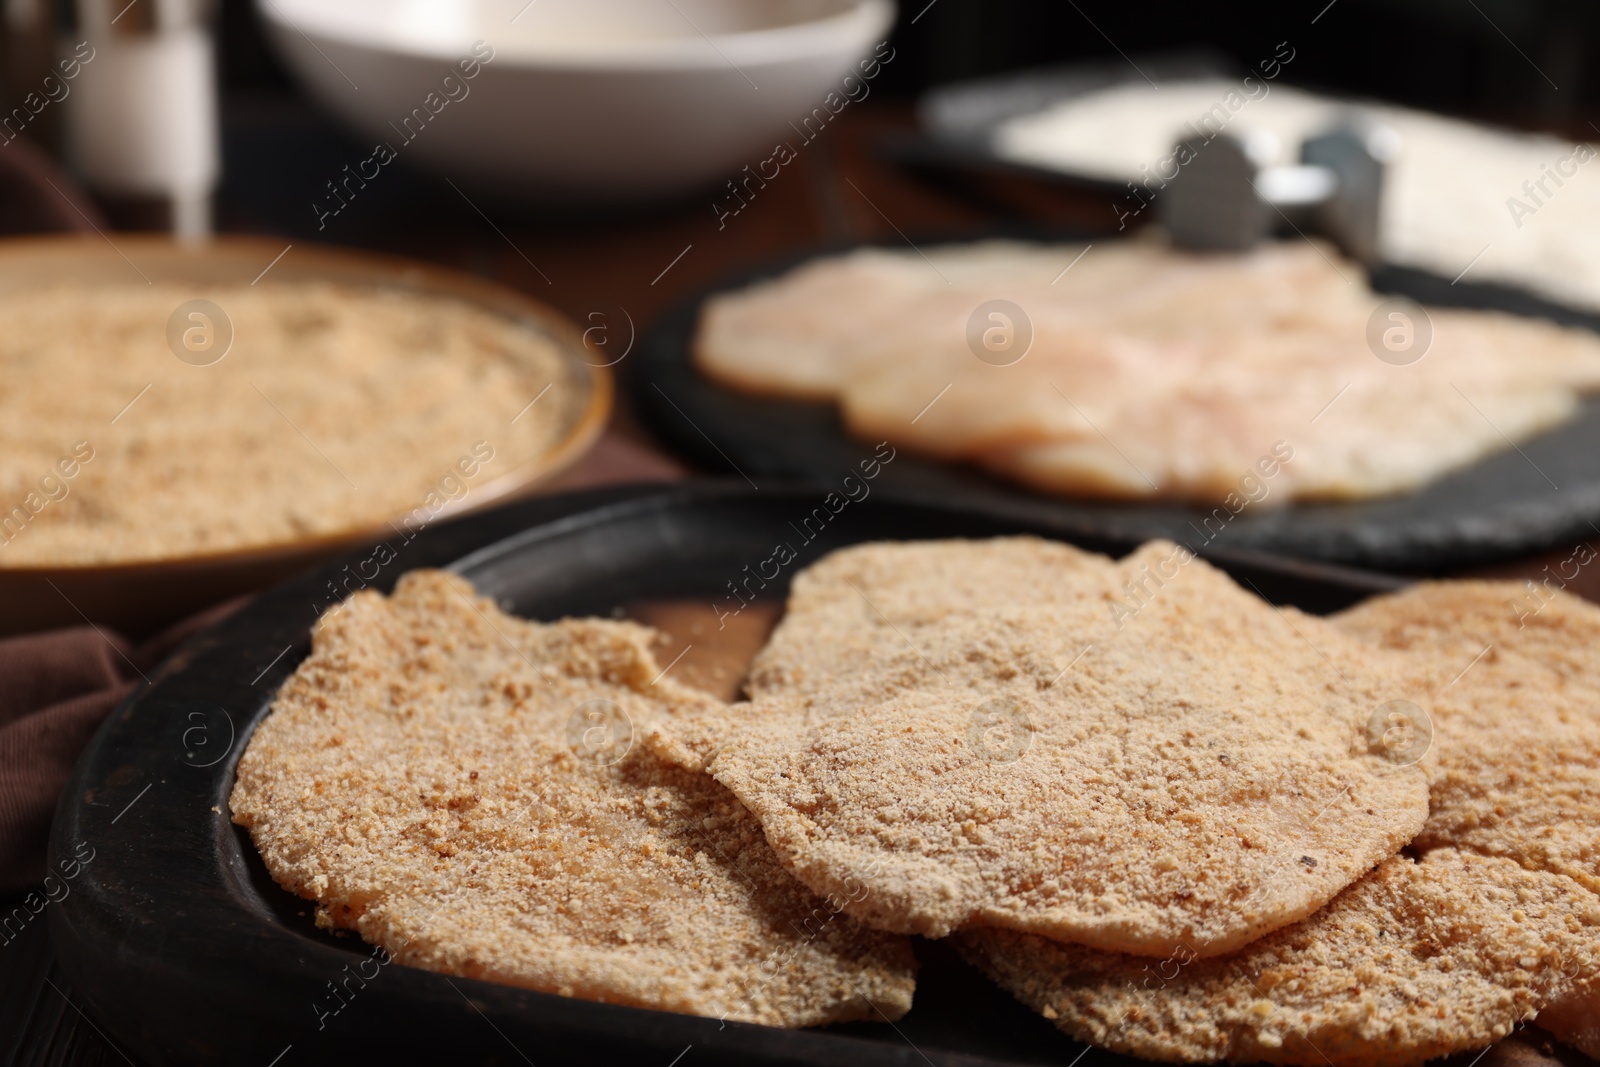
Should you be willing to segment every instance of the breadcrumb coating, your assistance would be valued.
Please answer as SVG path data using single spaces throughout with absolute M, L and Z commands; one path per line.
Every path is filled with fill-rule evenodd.
M 577 997 L 780 1026 L 902 1015 L 911 1005 L 915 964 L 907 939 L 867 929 L 841 912 L 844 900 L 815 897 L 783 870 L 754 819 L 729 792 L 709 778 L 669 764 L 633 739 L 651 720 L 712 705 L 712 698 L 662 678 L 648 647 L 655 632 L 628 622 L 571 619 L 543 626 L 508 616 L 459 578 L 432 570 L 403 576 L 391 598 L 359 592 L 318 628 L 312 654 L 284 686 L 241 760 L 231 803 L 234 820 L 247 827 L 276 881 L 318 904 L 319 924 L 354 930 L 407 965 Z
M 1074 1036 L 1134 1055 L 1170 1061 L 1399 1065 L 1489 1045 L 1530 1020 L 1586 1053 L 1599 1049 L 1594 1022 L 1600 1012 L 1600 880 L 1594 837 L 1600 790 L 1600 608 L 1560 593 L 1534 613 L 1522 587 L 1506 582 L 1436 582 L 1370 600 L 1331 618 L 1333 627 L 1407 656 L 1415 685 L 1431 693 L 1431 745 L 1418 761 L 1432 780 L 1430 817 L 1406 854 L 1392 858 L 1300 924 L 1268 936 L 1223 959 L 1195 961 L 1181 954 L 1160 963 L 989 931 L 961 936 L 961 951 L 1002 985 Z
M 1421 699 L 1390 657 L 1299 612 L 1278 611 L 1177 546 L 1155 541 L 1118 563 L 1033 538 L 862 545 L 836 552 L 796 577 L 788 613 L 751 671 L 751 704 L 665 723 L 651 743 L 687 766 L 703 765 L 755 813 L 784 864 L 816 893 L 835 894 L 852 881 L 872 888 L 846 910 L 881 929 L 939 937 L 963 927 L 1003 927 L 1117 951 L 1162 957 L 1185 945 L 1202 957 L 1224 954 L 1313 912 L 1412 838 L 1428 813 L 1423 773 L 1372 751 L 1365 728 L 1374 708 L 1393 699 Z

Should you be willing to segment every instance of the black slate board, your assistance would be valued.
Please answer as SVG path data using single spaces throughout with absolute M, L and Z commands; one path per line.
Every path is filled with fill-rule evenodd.
M 373 570 L 364 551 L 263 594 L 244 610 L 187 644 L 107 720 L 82 758 L 58 808 L 51 841 L 52 870 L 82 845 L 93 851 L 49 913 L 55 951 L 86 1009 L 120 1046 L 154 1063 L 240 1063 L 279 1067 L 318 1062 L 408 1062 L 656 1065 L 765 1064 L 883 1067 L 1134 1063 L 1069 1041 L 934 943 L 925 943 L 916 1006 L 899 1025 L 859 1024 L 807 1031 L 787 1031 L 573 1000 L 391 965 L 382 969 L 335 1015 L 329 986 L 372 957 L 369 947 L 315 930 L 308 905 L 272 883 L 248 838 L 225 814 L 237 759 L 277 688 L 309 651 L 309 631 L 334 581 Z M 1004 501 L 981 505 L 889 494 L 874 482 L 870 495 L 841 509 L 813 542 L 801 545 L 791 527 L 823 503 L 823 489 L 715 485 L 643 492 L 611 491 L 518 504 L 426 530 L 372 577 L 370 586 L 387 592 L 404 569 L 451 564 L 521 615 L 609 614 L 620 603 L 655 597 L 716 597 L 745 564 L 765 558 L 779 539 L 798 544 L 799 558 L 760 595 L 780 604 L 791 573 L 832 548 L 860 540 L 1034 532 L 1117 553 L 1134 546 L 1079 527 L 1060 512 Z M 1395 579 L 1245 553 L 1210 552 L 1213 561 L 1276 602 L 1327 612 L 1397 584 Z
M 1079 500 L 1036 493 L 974 469 L 922 460 L 902 451 L 884 474 L 885 484 L 923 492 L 964 495 L 983 502 L 1028 501 L 1085 530 L 1120 539 L 1166 537 L 1198 549 L 1213 544 L 1399 572 L 1435 573 L 1600 536 L 1600 397 L 1591 397 L 1576 419 L 1403 496 L 1360 502 L 1247 508 L 1225 522 L 1205 523 L 1209 510 L 1179 505 Z M 708 471 L 731 473 L 759 486 L 765 479 L 818 480 L 872 455 L 873 448 L 847 435 L 833 405 L 756 397 L 718 385 L 693 368 L 689 353 L 702 302 L 712 294 L 775 276 L 811 258 L 846 250 L 835 245 L 739 272 L 670 309 L 622 366 L 641 416 L 670 447 Z M 1412 269 L 1380 265 L 1370 277 L 1372 288 L 1429 304 L 1502 310 L 1600 331 L 1600 315 L 1580 312 L 1506 286 L 1458 284 Z M 1043 240 L 1115 240 L 1116 236 L 1051 233 L 1014 228 L 967 235 L 962 240 L 1003 237 Z M 917 239 L 922 248 L 955 238 Z

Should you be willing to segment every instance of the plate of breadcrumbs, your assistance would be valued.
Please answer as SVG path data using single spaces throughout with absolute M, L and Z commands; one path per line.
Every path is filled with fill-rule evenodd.
M 536 300 L 475 277 L 394 257 L 237 237 L 188 246 L 158 238 L 128 237 L 112 245 L 93 238 L 25 239 L 0 242 L 0 375 L 0 630 L 39 629 L 88 616 L 140 633 L 227 595 L 259 587 L 384 529 L 405 539 L 434 522 L 525 490 L 577 458 L 599 434 L 609 410 L 612 384 L 569 321 Z
M 96 857 L 51 916 L 62 967 L 105 1025 L 142 1056 L 201 1062 L 449 1057 L 452 1062 L 1009 1065 L 1143 1062 L 1405 1065 L 1458 1055 L 1461 1063 L 1571 1064 L 1600 1053 L 1600 660 L 1600 607 L 1561 592 L 1531 611 L 1509 582 L 1416 582 L 1256 554 L 1106 540 L 1034 510 L 888 493 L 866 459 L 833 490 L 706 486 L 524 502 L 431 529 L 345 600 L 320 600 L 337 563 L 271 591 L 191 644 L 105 725 L 78 767 L 53 827 L 54 854 L 92 840 Z

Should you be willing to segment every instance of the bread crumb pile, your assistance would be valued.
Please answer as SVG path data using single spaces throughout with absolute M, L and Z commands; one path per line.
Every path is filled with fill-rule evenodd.
M 167 340 L 168 318 L 197 294 L 183 285 L 52 287 L 0 296 L 0 514 L 25 509 L 0 540 L 0 567 L 136 563 L 275 546 L 380 527 L 425 509 L 422 521 L 498 476 L 545 455 L 569 430 L 588 390 L 554 341 L 538 329 L 460 301 L 427 294 L 325 283 L 271 283 L 220 287 L 202 294 L 224 311 L 234 331 L 231 349 L 216 363 L 201 367 L 178 359 Z M 57 464 L 80 441 L 92 455 L 70 479 L 58 477 Z M 547 387 L 551 393 L 513 426 L 511 419 Z

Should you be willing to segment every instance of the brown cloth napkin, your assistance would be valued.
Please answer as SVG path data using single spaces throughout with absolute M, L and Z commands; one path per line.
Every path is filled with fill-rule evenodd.
M 119 635 L 89 625 L 0 640 L 0 896 L 28 888 L 43 879 L 48 831 L 56 802 L 79 755 L 102 720 L 134 687 L 141 674 L 148 672 L 191 635 L 238 609 L 248 597 L 212 607 L 135 648 Z
M 108 225 L 97 206 L 51 158 L 25 136 L 0 144 L 0 234 L 101 231 Z
M 49 826 L 55 806 L 76 759 L 102 721 L 139 681 L 187 638 L 238 609 L 248 597 L 212 607 L 136 647 L 116 633 L 88 625 L 0 640 L 0 896 L 30 888 L 43 878 Z M 546 492 L 576 490 L 630 482 L 666 482 L 682 478 L 686 472 L 678 463 L 614 431 L 606 433 L 579 463 L 543 488 Z

